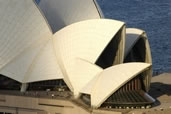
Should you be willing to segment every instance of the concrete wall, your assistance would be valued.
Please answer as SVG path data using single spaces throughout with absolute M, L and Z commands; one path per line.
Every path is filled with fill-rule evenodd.
M 2 95 L 0 95 L 0 112 L 6 112 L 14 114 L 103 114 L 122 114 L 119 112 L 108 111 L 100 110 L 86 109 L 82 106 L 75 103 L 69 100 L 55 99 L 36 98 L 35 98 L 20 96 Z

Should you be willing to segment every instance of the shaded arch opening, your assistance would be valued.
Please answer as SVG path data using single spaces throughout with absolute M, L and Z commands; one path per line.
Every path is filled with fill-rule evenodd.
M 21 83 L 17 81 L 7 77 L 8 76 L 5 76 L 1 74 L 0 75 L 0 90 L 15 90 L 20 91 L 21 85 Z
M 123 107 L 121 108 L 130 107 L 135 107 L 148 106 L 152 104 L 155 100 L 150 96 L 146 93 L 146 86 L 145 78 L 149 75 L 147 74 L 150 69 L 150 67 L 143 72 L 139 74 L 135 77 L 129 81 L 121 87 L 109 97 L 105 100 L 101 106 L 102 107 L 110 108 L 114 108 Z
M 122 39 L 122 35 L 123 29 L 122 27 L 112 39 L 101 54 L 97 60 L 95 64 L 99 66 L 104 69 L 116 64 L 119 64 L 121 61 L 121 56 L 122 56 L 121 54 L 123 51 L 121 47 L 122 47 L 122 42 L 121 44 Z
M 124 63 L 131 62 L 145 62 L 146 60 L 146 56 L 147 52 L 146 51 L 146 47 L 145 42 L 143 38 L 140 38 L 133 47 L 132 49 L 125 58 L 124 61 Z

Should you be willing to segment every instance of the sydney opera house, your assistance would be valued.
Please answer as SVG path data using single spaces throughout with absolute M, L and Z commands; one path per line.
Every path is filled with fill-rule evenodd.
M 146 34 L 143 30 L 132 28 L 126 28 L 126 23 L 119 21 L 110 19 L 106 19 L 98 4 L 95 0 L 10 0 L 0 0 L 0 13 L 1 17 L 0 22 L 0 114 L 85 114 L 117 114 L 116 108 L 144 107 L 149 106 L 154 102 L 154 99 L 148 95 L 152 73 L 152 64 L 150 48 Z

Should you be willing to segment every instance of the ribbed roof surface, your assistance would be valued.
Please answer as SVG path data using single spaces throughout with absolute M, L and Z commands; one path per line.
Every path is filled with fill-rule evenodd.
M 21 82 L 21 78 L 20 76 L 25 73 L 27 68 L 29 67 L 30 63 L 36 55 L 39 50 L 40 50 L 41 46 L 39 46 L 40 42 L 42 43 L 47 41 L 52 35 L 52 34 L 45 20 L 39 11 L 37 7 L 33 1 L 31 0 L 21 0 L 23 1 L 15 0 L 5 0 L 0 2 L 0 17 L 1 15 L 0 25 L 0 73 L 9 74 L 9 73 L 12 75 L 6 75 L 11 77 L 12 78 L 16 77 L 18 81 L 20 80 Z M 29 48 L 31 48 L 36 48 L 33 50 Z M 23 72 L 21 73 L 17 72 L 19 71 Z M 21 64 L 22 61 L 26 61 L 22 63 Z M 19 60 L 19 58 L 21 59 L 23 60 Z
M 54 34 L 54 38 L 53 38 L 56 54 L 57 52 L 58 59 L 60 62 L 60 66 L 63 72 L 65 72 L 66 77 L 68 81 L 69 79 L 72 86 L 73 84 L 72 80 L 74 79 L 73 75 L 77 70 L 75 66 L 76 66 L 76 58 L 80 58 L 94 64 L 98 58 L 105 48 L 115 35 L 124 25 L 124 23 L 119 21 L 104 19 L 92 19 L 94 20 L 89 20 L 76 23 L 73 24 L 66 27 Z

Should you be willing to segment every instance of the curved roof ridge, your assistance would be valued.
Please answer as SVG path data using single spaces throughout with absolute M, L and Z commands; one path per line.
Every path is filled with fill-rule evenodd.
M 124 26 L 124 23 L 119 21 L 112 20 L 106 19 L 91 19 L 93 20 L 88 20 L 75 23 L 68 26 L 55 33 L 53 37 L 53 41 L 56 53 L 60 62 L 61 66 L 63 72 L 66 72 L 66 77 L 69 82 L 70 78 L 70 75 L 72 72 L 74 68 L 75 60 L 76 58 L 80 58 L 90 62 L 94 64 L 102 52 L 106 47 L 119 30 Z
M 32 0 L 24 0 L 20 1 L 16 0 L 4 0 L 6 1 L 1 1 L 0 8 L 0 13 L 3 18 L 1 18 L 0 24 L 0 28 L 4 29 L 1 31 L 0 32 L 1 36 L 0 49 L 0 68 L 1 68 L 8 63 L 18 55 L 34 43 L 40 40 L 47 38 L 51 38 L 52 36 L 52 34 L 49 28 L 48 27 L 46 22 L 42 15 L 39 11 L 35 4 Z
M 90 94 L 91 98 L 91 104 L 92 106 L 97 108 L 98 107 L 111 95 L 127 82 L 136 76 L 143 71 L 151 66 L 151 64 L 145 63 L 136 62 L 132 63 L 126 63 L 113 66 L 103 70 L 96 78 L 97 79 L 92 80 L 93 82 L 90 81 L 85 87 L 85 92 L 82 88 L 82 93 Z M 105 90 L 104 88 L 105 86 Z M 93 87 L 90 87 L 91 86 Z
M 25 79 L 23 81 L 24 83 L 40 81 L 47 80 L 59 79 L 63 79 L 64 77 L 61 71 L 61 69 L 58 64 L 57 59 L 55 55 L 53 45 L 52 40 L 53 39 L 49 40 L 43 48 L 38 54 L 33 61 L 31 66 L 28 70 L 26 76 L 25 74 Z

